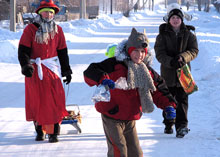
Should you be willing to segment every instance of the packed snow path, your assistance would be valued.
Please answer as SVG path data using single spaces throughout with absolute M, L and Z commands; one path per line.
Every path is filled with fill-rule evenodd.
M 81 123 L 82 134 L 76 134 L 75 129 L 70 125 L 61 125 L 61 134 L 59 137 L 59 142 L 51 144 L 47 140 L 40 142 L 35 141 L 35 135 L 33 123 L 25 121 L 24 98 L 24 78 L 20 72 L 20 67 L 15 57 L 7 61 L 1 60 L 0 65 L 0 120 L 0 156 L 17 156 L 40 156 L 44 157 L 49 156 L 53 156 L 102 157 L 106 156 L 107 148 L 100 115 L 95 109 L 91 99 L 95 87 L 88 87 L 84 82 L 82 73 L 91 62 L 98 62 L 106 58 L 104 54 L 108 44 L 117 43 L 128 37 L 133 26 L 139 31 L 145 30 L 150 41 L 151 48 L 153 48 L 159 25 L 163 22 L 162 17 L 163 13 L 157 13 L 147 14 L 143 12 L 132 15 L 130 19 L 122 18 L 116 18 L 114 23 L 109 22 L 110 17 L 103 18 L 103 21 L 93 26 L 95 22 L 89 25 L 81 20 L 80 26 L 75 26 L 75 22 L 60 23 L 64 30 L 69 50 L 70 63 L 73 71 L 72 77 L 72 81 L 69 87 L 65 86 L 65 90 L 67 94 L 67 104 L 75 103 L 80 105 L 80 110 L 82 117 L 82 125 Z M 145 157 L 149 156 L 154 157 L 215 157 L 219 156 L 220 139 L 220 123 L 219 121 L 220 117 L 219 96 L 220 82 L 209 78 L 213 75 L 213 70 L 209 71 L 205 68 L 207 75 L 201 74 L 204 70 L 202 69 L 203 61 L 209 59 L 210 64 L 215 52 L 219 56 L 219 48 L 213 48 L 212 43 L 204 43 L 203 39 L 214 41 L 219 44 L 220 39 L 219 35 L 220 31 L 216 32 L 217 36 L 208 35 L 204 33 L 208 28 L 204 28 L 197 23 L 198 19 L 193 22 L 199 27 L 198 38 L 200 50 L 198 59 L 194 61 L 192 70 L 195 76 L 195 78 L 200 90 L 189 97 L 189 127 L 191 130 L 188 135 L 181 139 L 176 138 L 175 134 L 167 135 L 163 133 L 164 127 L 162 123 L 161 109 L 156 109 L 152 114 L 144 114 L 141 120 L 137 121 L 137 129 L 140 142 Z M 159 63 L 154 59 L 153 67 L 159 74 Z M 0 45 L 8 42 L 6 34 L 5 37 L 1 38 Z M 17 49 L 12 48 L 6 44 L 4 52 L 11 48 L 16 55 Z M 209 55 L 203 55 L 210 47 L 214 52 Z M 9 36 L 9 40 L 18 43 L 19 38 L 15 36 L 15 40 Z M 218 71 L 216 77 L 220 76 Z M 84 23 L 88 27 L 83 27 Z M 78 32 L 78 34 L 73 33 Z

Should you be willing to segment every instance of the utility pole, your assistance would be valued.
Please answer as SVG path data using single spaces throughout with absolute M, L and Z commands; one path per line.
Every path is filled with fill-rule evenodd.
M 167 4 L 168 6 L 167 1 L 169 0 L 165 0 L 165 8 L 167 8 Z
M 105 0 L 103 0 L 103 14 L 105 10 L 104 11 L 105 5 Z
M 154 0 L 152 0 L 152 12 L 154 9 Z
M 111 0 L 110 2 L 111 4 L 110 5 L 111 9 L 110 7 L 111 14 L 113 14 L 113 3 L 112 5 L 113 1 L 112 3 L 113 0 Z
M 113 11 L 112 6 L 113 8 L 112 1 L 113 0 L 110 0 L 110 14 L 114 13 L 113 12 L 112 9 Z
M 80 0 L 80 18 L 85 19 L 86 19 L 86 0 Z
M 15 32 L 16 30 L 16 0 L 10 0 L 10 31 L 11 31 Z

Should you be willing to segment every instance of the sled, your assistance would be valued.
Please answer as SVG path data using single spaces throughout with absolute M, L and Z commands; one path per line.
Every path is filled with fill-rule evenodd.
M 77 131 L 77 133 L 82 133 L 82 131 L 80 127 L 79 123 L 81 123 L 81 120 L 82 118 L 80 114 L 79 106 L 75 104 L 68 104 L 70 105 L 66 105 L 66 108 L 69 114 L 68 116 L 64 117 L 61 124 L 69 124 L 73 126 Z

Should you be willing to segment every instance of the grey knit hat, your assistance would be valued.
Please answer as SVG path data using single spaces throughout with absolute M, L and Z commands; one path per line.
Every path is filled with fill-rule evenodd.
M 147 48 L 148 44 L 148 40 L 145 34 L 144 33 L 136 32 L 138 31 L 134 28 L 133 27 L 130 35 L 126 44 L 126 50 L 128 53 L 128 49 L 131 47 L 140 48 Z

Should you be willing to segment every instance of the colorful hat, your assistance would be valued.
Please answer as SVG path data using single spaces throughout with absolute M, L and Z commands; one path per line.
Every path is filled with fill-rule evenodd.
M 106 51 L 105 55 L 110 58 L 113 57 L 114 57 L 116 48 L 117 46 L 117 44 L 113 43 L 115 44 L 112 44 L 108 45 L 107 49 L 107 53 Z
M 51 8 L 55 10 L 55 14 L 57 14 L 59 11 L 59 9 L 57 5 L 55 5 L 53 0 L 42 0 L 40 3 L 40 5 L 35 12 L 38 14 L 39 10 L 43 9 L 44 8 Z

